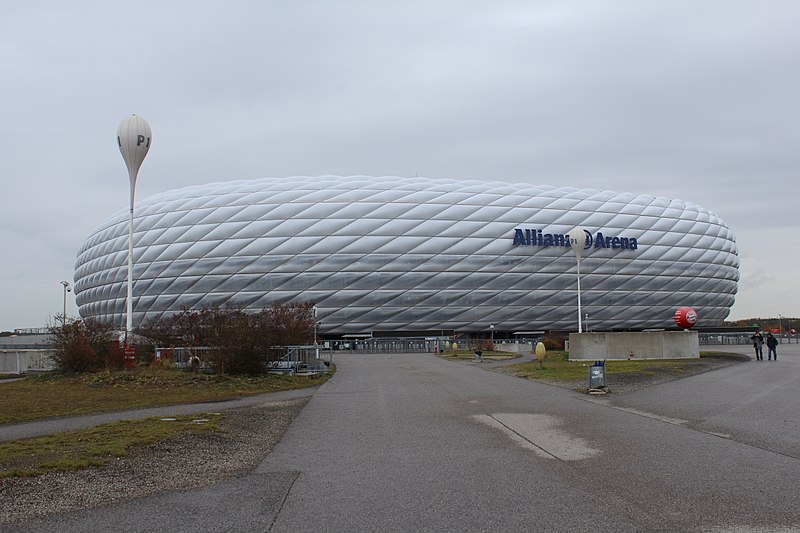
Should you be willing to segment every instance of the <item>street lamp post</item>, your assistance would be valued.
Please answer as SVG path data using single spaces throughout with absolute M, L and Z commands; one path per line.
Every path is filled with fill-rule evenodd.
M 312 310 L 313 320 L 313 329 L 314 345 L 317 345 L 317 322 L 318 310 L 317 306 L 313 306 Z
M 493 343 L 494 339 L 494 328 L 495 328 L 494 324 L 491 324 L 490 327 L 491 342 Z
M 130 186 L 130 211 L 129 222 L 128 255 L 127 301 L 126 310 L 126 342 L 133 329 L 132 310 L 133 278 L 133 231 L 135 187 L 139 169 L 150 148 L 152 135 L 148 123 L 142 118 L 134 114 L 124 119 L 119 126 L 117 136 L 119 148 L 128 169 Z
M 580 282 L 580 262 L 582 253 L 586 244 L 586 232 L 581 228 L 574 228 L 569 232 L 570 244 L 576 256 L 577 264 L 577 311 L 578 333 L 582 333 L 581 293 Z
M 70 283 L 67 281 L 61 281 L 63 288 L 63 304 L 62 321 L 62 325 L 66 325 L 66 308 L 67 292 L 71 292 Z

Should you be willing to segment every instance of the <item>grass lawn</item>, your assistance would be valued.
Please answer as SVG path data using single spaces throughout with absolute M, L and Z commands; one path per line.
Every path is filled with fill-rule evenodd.
M 481 358 L 487 360 L 497 361 L 508 360 L 521 357 L 519 353 L 500 351 L 493 351 L 483 350 Z M 459 350 L 455 352 L 443 352 L 437 355 L 447 359 L 466 360 L 475 360 L 475 352 L 472 350 Z
M 28 377 L 22 380 L 0 384 L 0 424 L 16 423 L 42 419 L 177 404 L 224 400 L 262 393 L 316 386 L 327 380 L 331 373 L 326 373 L 313 378 L 278 374 L 269 374 L 262 376 L 236 376 L 196 373 L 178 370 L 140 368 L 129 371 L 89 373 L 72 376 L 62 376 L 52 373 Z
M 606 361 L 605 376 L 623 376 L 629 378 L 645 380 L 656 375 L 678 377 L 695 374 L 706 369 L 709 365 L 709 359 L 727 358 L 732 361 L 739 360 L 743 357 L 736 354 L 722 354 L 701 352 L 699 359 L 632 360 L 620 360 Z M 542 366 L 537 361 L 503 366 L 502 371 L 519 377 L 537 379 L 564 380 L 588 380 L 588 367 L 592 365 L 595 361 L 568 361 L 566 351 L 548 351 Z
M 204 414 L 163 418 L 153 418 L 115 422 L 84 430 L 62 433 L 41 437 L 0 443 L 0 478 L 37 476 L 48 472 L 72 470 L 100 466 L 114 459 L 124 457 L 137 448 L 149 444 L 166 440 L 187 432 L 221 431 L 218 424 L 221 414 Z

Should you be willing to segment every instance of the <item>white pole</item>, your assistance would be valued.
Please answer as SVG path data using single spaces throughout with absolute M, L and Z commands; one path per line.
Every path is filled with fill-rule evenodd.
M 580 255 L 577 258 L 577 305 L 578 327 L 578 333 L 582 333 L 582 323 L 581 300 L 580 273 Z
M 317 307 L 313 306 L 312 310 L 313 320 L 313 328 L 314 345 L 317 345 Z
M 131 180 L 131 195 L 129 219 L 128 254 L 127 298 L 126 299 L 126 341 L 131 334 L 133 328 L 132 315 L 133 275 L 133 232 L 134 210 L 134 202 L 133 200 L 135 184 Z
M 63 288 L 63 307 L 62 322 L 62 326 L 65 326 L 66 322 L 66 306 L 67 294 L 70 290 L 70 286 L 69 282 L 65 281 L 61 281 Z

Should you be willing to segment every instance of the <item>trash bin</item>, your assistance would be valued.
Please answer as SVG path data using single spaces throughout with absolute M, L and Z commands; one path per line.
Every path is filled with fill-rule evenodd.
M 474 352 L 475 356 L 475 360 L 477 361 L 481 361 L 482 351 L 476 351 Z
M 589 388 L 592 389 L 603 388 L 606 386 L 605 373 L 605 361 L 596 361 L 593 365 L 589 367 Z

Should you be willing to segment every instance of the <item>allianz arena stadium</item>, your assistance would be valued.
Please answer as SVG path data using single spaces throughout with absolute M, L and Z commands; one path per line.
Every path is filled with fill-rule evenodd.
M 617 192 L 500 182 L 418 178 L 325 176 L 223 182 L 168 191 L 137 202 L 135 211 L 133 313 L 134 326 L 189 308 L 237 306 L 258 310 L 276 303 L 315 302 L 324 335 L 441 334 L 496 331 L 509 334 L 538 330 L 577 331 L 577 263 L 567 235 L 576 226 L 588 236 L 580 264 L 581 299 L 589 330 L 629 330 L 672 327 L 675 308 L 687 305 L 698 311 L 700 327 L 721 325 L 733 305 L 739 278 L 738 252 L 733 231 L 715 214 L 690 202 Z M 124 326 L 126 313 L 128 210 L 121 210 L 102 223 L 83 245 L 77 258 L 74 287 L 80 314 Z

